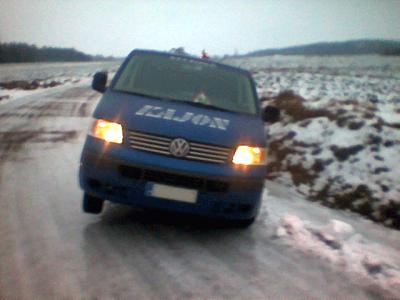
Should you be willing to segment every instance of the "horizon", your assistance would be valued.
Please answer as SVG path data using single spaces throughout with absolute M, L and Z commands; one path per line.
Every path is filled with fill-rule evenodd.
M 187 52 L 199 54 L 203 48 L 211 55 L 223 55 L 242 54 L 265 49 L 278 49 L 318 43 L 358 40 L 400 40 L 400 1 L 392 0 L 380 1 L 370 0 L 330 1 L 322 3 L 317 0 L 300 1 L 294 0 L 271 1 L 267 0 L 255 0 L 250 3 L 237 0 L 214 2 L 210 0 L 195 0 L 189 3 L 177 0 L 166 2 L 154 0 L 144 2 L 123 0 L 117 2 L 81 0 L 47 0 L 35 1 L 21 0 L 9 1 L 1 0 L 3 5 L 0 14 L 0 41 L 4 43 L 15 41 L 45 47 L 73 48 L 91 55 L 97 55 L 122 57 L 135 48 L 162 50 L 167 51 L 172 48 L 184 47 Z
M 352 40 L 332 41 L 324 41 L 316 42 L 305 44 L 301 44 L 285 47 L 256 49 L 249 52 L 236 55 L 234 54 L 229 54 L 215 55 L 218 56 L 239 56 L 246 55 L 261 51 L 270 51 L 268 50 L 276 51 L 288 49 L 293 48 L 324 44 L 337 44 L 351 42 L 369 42 L 367 41 L 376 42 L 395 42 L 400 43 L 400 39 L 388 39 L 372 38 L 367 39 L 356 39 Z M 130 52 L 136 49 L 150 50 L 163 51 L 167 52 L 170 49 L 159 50 L 161 49 L 152 49 L 136 48 L 132 49 L 124 56 L 115 56 L 111 55 L 95 54 L 84 52 L 80 49 L 72 47 L 60 47 L 56 45 L 39 45 L 16 41 L 12 41 L 4 43 L 5 42 L 0 41 L 0 44 L 28 44 L 26 45 L 37 47 L 38 49 L 43 48 L 69 49 L 71 49 L 93 57 L 98 56 L 106 58 L 110 57 L 117 59 L 125 58 Z M 194 54 L 193 52 L 188 54 Z

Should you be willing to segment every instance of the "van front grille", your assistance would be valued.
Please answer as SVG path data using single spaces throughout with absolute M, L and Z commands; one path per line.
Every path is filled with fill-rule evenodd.
M 146 151 L 169 156 L 173 156 L 170 151 L 170 145 L 173 139 L 167 137 L 155 135 L 134 131 L 129 131 L 129 143 L 131 148 L 138 150 Z M 187 155 L 183 158 L 187 159 L 221 164 L 227 162 L 231 154 L 231 149 L 226 147 L 217 146 L 208 144 L 199 143 L 188 141 L 190 149 Z

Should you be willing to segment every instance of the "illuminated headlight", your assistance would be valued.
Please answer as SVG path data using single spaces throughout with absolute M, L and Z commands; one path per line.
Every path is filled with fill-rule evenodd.
M 91 135 L 92 135 L 97 138 L 101 139 L 107 142 L 110 142 L 120 144 L 122 143 L 123 137 L 122 126 L 118 123 L 110 122 L 105 120 L 99 119 L 98 119 L 94 121 L 91 131 Z
M 239 146 L 238 146 L 233 157 L 232 161 L 234 164 L 241 165 L 262 165 L 266 164 L 266 152 L 265 148 L 257 147 L 252 147 L 248 146 L 243 145 Z

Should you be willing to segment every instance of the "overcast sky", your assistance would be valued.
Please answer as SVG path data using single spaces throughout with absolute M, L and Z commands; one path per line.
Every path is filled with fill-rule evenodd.
M 175 47 L 183 46 L 189 52 L 196 54 L 205 49 L 212 55 L 232 54 L 236 51 L 241 54 L 260 49 L 281 47 L 325 41 L 338 41 L 368 38 L 393 39 L 400 40 L 400 0 L 244 0 L 240 1 L 228 0 L 174 0 L 167 1 L 145 0 L 139 1 L 125 0 L 0 0 L 0 42 L 20 41 L 45 46 L 73 47 L 90 54 L 124 56 L 134 48 L 144 48 L 166 50 Z

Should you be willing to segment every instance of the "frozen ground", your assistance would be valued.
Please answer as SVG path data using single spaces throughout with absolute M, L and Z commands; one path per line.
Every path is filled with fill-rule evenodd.
M 80 212 L 81 192 L 77 185 L 77 173 L 80 152 L 91 112 L 99 95 L 88 88 L 89 80 L 28 92 L 0 105 L 0 121 L 2 126 L 0 144 L 0 203 L 3 208 L 0 212 L 0 229 L 2 236 L 0 247 L 0 298 L 29 299 L 33 297 L 46 298 L 237 298 L 333 299 L 344 298 L 367 299 L 400 298 L 400 232 L 372 222 L 351 212 L 331 209 L 304 198 L 311 197 L 311 185 L 304 183 L 297 185 L 297 173 L 292 169 L 276 169 L 276 179 L 267 181 L 260 217 L 250 229 L 241 232 L 235 229 L 207 227 L 202 219 L 193 223 L 191 219 L 142 212 L 119 205 L 108 205 L 102 217 L 85 215 Z M 350 182 L 368 170 L 350 168 L 324 147 L 350 145 L 363 131 L 340 127 L 327 116 L 295 121 L 298 116 L 289 109 L 282 122 L 270 126 L 272 140 L 294 152 L 299 146 L 301 151 L 287 154 L 282 160 L 285 167 L 290 160 L 304 163 L 304 168 L 317 159 L 333 159 L 333 174 L 344 169 L 342 178 Z M 384 166 L 395 172 L 395 168 L 386 162 L 395 163 L 397 152 L 385 154 L 387 136 L 377 135 L 382 138 L 379 155 L 383 157 Z M 396 136 L 395 129 L 382 124 L 382 131 L 394 129 L 388 134 Z M 394 178 L 389 193 L 395 193 L 398 186 Z M 281 137 L 296 131 L 294 136 L 278 143 Z M 322 148 L 317 154 L 307 150 L 309 144 L 315 149 Z M 368 156 L 359 156 L 360 161 L 368 163 Z M 321 181 L 330 179 L 320 170 Z M 349 103 L 349 112 L 356 112 Z M 277 100 L 274 96 L 265 102 Z M 303 153 L 302 160 L 295 157 Z M 303 121 L 311 121 L 304 127 Z
M 51 89 L 51 90 L 59 88 L 65 85 L 70 85 L 74 86 L 78 83 L 81 83 L 89 85 L 91 81 L 92 76 L 85 76 L 80 78 L 76 77 L 70 77 L 66 78 L 58 77 L 53 77 L 49 80 L 43 80 L 38 81 L 40 85 L 53 82 L 57 82 L 57 85 L 53 87 L 42 87 L 40 86 L 37 88 L 27 90 L 18 88 L 10 89 L 5 89 L 0 87 L 0 105 L 19 98 L 32 95 L 44 93 L 44 90 Z M 27 81 L 28 83 L 32 81 Z
M 263 106 L 271 104 L 281 108 L 283 115 L 281 122 L 265 126 L 270 135 L 269 143 L 269 167 L 268 178 L 282 183 L 298 191 L 313 201 L 319 201 L 331 207 L 356 211 L 374 220 L 396 228 L 400 228 L 400 171 L 397 167 L 400 163 L 400 58 L 379 56 L 337 57 L 272 56 L 229 60 L 227 62 L 250 70 L 257 83 L 257 87 Z M 35 64 L 13 64 L 1 66 L 3 79 L 31 81 L 32 76 L 41 76 L 48 79 L 39 80 L 39 87 L 33 90 L 9 89 L 0 89 L 0 105 L 16 98 L 40 92 L 49 84 L 55 81 L 61 85 L 88 84 L 94 71 L 107 69 L 112 72 L 110 78 L 117 67 L 117 62 L 99 63 Z
M 39 92 L 45 89 L 66 85 L 76 84 L 80 82 L 87 84 L 91 79 L 95 72 L 104 70 L 114 74 L 121 61 L 107 61 L 105 62 L 96 62 L 52 63 L 36 63 L 0 64 L 0 104 L 13 99 Z
M 228 62 L 251 70 L 256 81 L 259 94 L 264 106 L 270 104 L 280 107 L 284 115 L 280 122 L 266 126 L 270 136 L 270 159 L 268 176 L 295 189 L 314 201 L 319 201 L 329 206 L 358 212 L 372 219 L 400 229 L 400 173 L 399 169 L 400 159 L 400 57 L 369 56 L 351 57 L 295 57 L 273 56 L 232 60 Z
M 70 62 L 48 63 L 22 63 L 0 64 L 0 82 L 6 82 L 16 80 L 36 80 L 34 79 L 47 80 L 55 77 L 70 78 L 78 77 L 77 78 L 89 76 L 95 72 L 101 70 L 116 71 L 116 68 L 120 65 L 121 61 L 106 61 L 102 62 Z
M 267 227 L 276 231 L 271 235 L 279 241 L 304 253 L 318 257 L 361 279 L 374 283 L 388 290 L 396 291 L 400 297 L 400 232 L 388 229 L 354 214 L 354 213 L 329 209 L 317 203 L 312 203 L 304 199 L 302 195 L 281 184 L 271 181 L 267 181 L 267 188 L 264 194 L 264 203 L 261 214 Z

